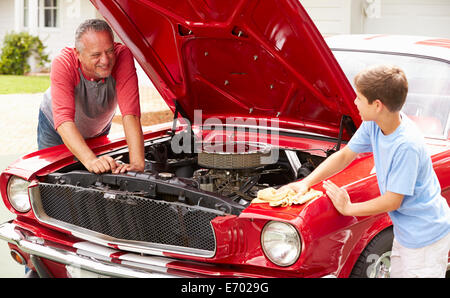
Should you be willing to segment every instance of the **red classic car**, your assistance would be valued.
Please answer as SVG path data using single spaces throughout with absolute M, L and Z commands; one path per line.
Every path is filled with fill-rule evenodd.
M 91 0 L 133 54 L 175 115 L 174 123 L 160 124 L 145 133 L 146 171 L 114 175 L 89 173 L 63 145 L 27 154 L 10 166 L 0 175 L 0 186 L 4 204 L 17 218 L 0 225 L 0 238 L 8 241 L 13 258 L 42 276 L 69 277 L 92 275 L 120 277 L 161 277 L 170 276 L 193 277 L 379 277 L 389 275 L 389 255 L 393 236 L 389 215 L 354 217 L 340 215 L 325 194 L 304 204 L 274 207 L 264 203 L 251 203 L 258 191 L 270 187 L 276 188 L 306 176 L 322 161 L 345 145 L 362 121 L 353 102 L 355 95 L 351 83 L 353 75 L 367 64 L 383 62 L 396 63 L 405 69 L 412 86 L 404 111 L 422 127 L 445 198 L 450 200 L 449 84 L 449 39 L 407 39 L 383 36 L 329 37 L 326 43 L 299 2 L 295 0 L 209 0 L 205 1 L 151 0 Z M 345 170 L 330 179 L 345 188 L 354 202 L 369 200 L 379 195 L 372 154 L 362 154 Z M 106 154 L 127 163 L 128 152 L 124 138 L 114 139 L 104 136 L 89 141 L 89 145 L 97 155 Z M 314 189 L 323 190 L 320 183 Z

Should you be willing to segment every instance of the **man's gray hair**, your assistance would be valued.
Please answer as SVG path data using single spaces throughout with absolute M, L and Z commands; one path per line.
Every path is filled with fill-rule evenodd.
M 75 36 L 75 46 L 80 53 L 83 49 L 83 44 L 81 41 L 82 36 L 87 32 L 92 30 L 96 32 L 106 31 L 110 33 L 111 35 L 112 40 L 114 40 L 114 36 L 113 32 L 111 28 L 107 23 L 106 21 L 99 19 L 89 19 L 80 24 L 76 31 Z

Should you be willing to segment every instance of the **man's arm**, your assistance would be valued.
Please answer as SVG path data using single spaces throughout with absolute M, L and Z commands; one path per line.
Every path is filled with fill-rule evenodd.
M 311 186 L 316 184 L 325 179 L 339 172 L 345 168 L 356 158 L 357 154 L 356 152 L 353 152 L 348 146 L 335 153 L 330 156 L 324 161 L 311 173 L 307 177 L 300 181 L 289 184 L 284 187 L 289 187 L 298 193 L 302 194 L 307 192 Z
M 115 160 L 109 156 L 103 156 L 97 157 L 93 152 L 87 145 L 84 139 L 75 125 L 75 123 L 71 121 L 66 121 L 58 126 L 57 130 L 61 137 L 64 143 L 68 148 L 80 161 L 84 165 L 88 171 L 98 174 L 110 171 L 115 171 L 117 167 Z
M 365 216 L 374 215 L 395 210 L 400 207 L 404 197 L 404 195 L 388 191 L 382 195 L 369 201 L 358 203 L 351 203 L 348 193 L 345 189 L 340 188 L 330 181 L 324 181 L 323 185 L 326 191 L 326 193 L 331 200 L 336 209 L 343 215 L 350 216 Z
M 129 149 L 129 157 L 131 163 L 119 166 L 113 173 L 123 173 L 127 171 L 144 171 L 145 166 L 144 151 L 144 141 L 140 118 L 134 115 L 126 115 L 122 117 L 123 126 L 127 142 Z
M 122 116 L 122 120 L 127 143 L 129 147 L 129 155 L 130 163 L 125 165 L 121 165 L 120 169 L 116 169 L 115 173 L 123 173 L 127 171 L 144 171 L 145 165 L 144 154 L 143 135 L 140 120 L 139 92 L 138 81 L 132 53 L 129 49 L 122 45 L 117 45 L 117 65 L 115 73 L 116 82 L 117 100 Z

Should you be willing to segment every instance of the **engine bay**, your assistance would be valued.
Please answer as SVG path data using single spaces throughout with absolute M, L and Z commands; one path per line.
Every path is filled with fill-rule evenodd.
M 129 196 L 135 196 L 169 202 L 176 202 L 186 205 L 203 207 L 227 214 L 238 214 L 250 204 L 251 200 L 255 198 L 259 190 L 269 187 L 278 187 L 307 176 L 310 172 L 326 158 L 303 151 L 275 148 L 262 143 L 248 143 L 228 142 L 205 146 L 198 153 L 176 153 L 172 150 L 170 136 L 146 142 L 145 151 L 145 172 L 128 172 L 124 174 L 115 174 L 107 173 L 99 175 L 87 171 L 81 163 L 71 165 L 45 177 L 42 182 L 53 184 L 74 186 L 89 189 L 99 190 L 105 193 L 104 198 L 110 200 L 126 201 Z M 109 155 L 120 162 L 128 163 L 128 149 L 122 149 Z M 277 150 L 276 159 L 272 160 L 268 159 L 273 151 Z

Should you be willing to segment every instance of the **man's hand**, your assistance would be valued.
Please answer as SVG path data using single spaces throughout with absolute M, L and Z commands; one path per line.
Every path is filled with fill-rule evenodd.
M 116 170 L 118 164 L 112 157 L 104 155 L 99 157 L 97 157 L 93 151 L 88 147 L 84 139 L 73 121 L 66 121 L 61 124 L 57 129 L 64 143 L 67 147 L 78 159 L 86 168 L 90 172 L 98 174 Z
M 323 182 L 323 186 L 326 191 L 326 193 L 331 200 L 333 204 L 340 214 L 344 215 L 349 215 L 348 210 L 352 204 L 350 200 L 350 198 L 346 190 L 341 188 L 340 188 L 332 182 L 327 180 Z
M 121 174 L 126 172 L 129 171 L 143 172 L 145 166 L 133 164 L 119 163 L 115 170 L 111 171 L 115 174 Z
M 96 157 L 89 160 L 85 163 L 85 166 L 89 172 L 92 172 L 96 174 L 99 174 L 111 171 L 112 172 L 116 171 L 119 165 L 112 157 L 104 155 L 105 156 Z
M 114 159 L 109 156 L 105 155 L 103 156 L 97 157 L 91 160 L 85 165 L 88 171 L 93 173 L 98 174 L 109 172 L 116 174 L 121 174 L 130 171 L 143 172 L 145 165 L 127 164 Z

